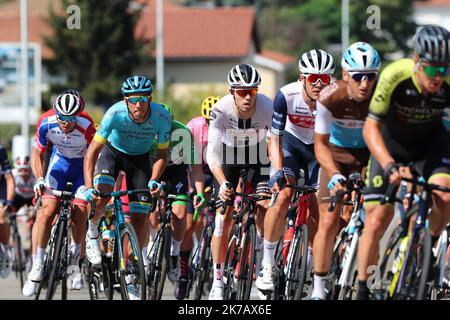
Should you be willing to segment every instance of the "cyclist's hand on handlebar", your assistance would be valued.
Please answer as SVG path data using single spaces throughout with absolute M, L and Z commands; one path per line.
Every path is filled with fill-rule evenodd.
M 400 172 L 400 165 L 394 162 L 390 162 L 385 166 L 384 171 L 384 178 L 388 180 L 389 184 L 398 185 L 402 182 L 401 181 L 402 176 Z
M 195 209 L 199 209 L 205 205 L 205 201 L 206 201 L 203 194 L 202 193 L 198 193 L 198 194 L 194 196 L 194 207 Z
M 278 193 L 285 186 L 287 181 L 283 171 L 284 170 L 280 169 L 269 179 L 268 184 L 271 189 L 272 192 L 274 193 Z
M 231 185 L 228 181 L 226 181 L 222 183 L 219 190 L 219 197 L 221 201 L 230 201 L 234 190 L 233 189 Z
M 159 196 L 162 190 L 161 189 L 161 184 L 154 180 L 150 180 L 148 183 L 148 187 L 153 198 L 155 198 Z
M 347 181 L 346 177 L 339 173 L 335 173 L 331 178 L 327 186 L 332 196 L 336 195 L 338 192 L 342 193 L 346 192 L 346 188 L 344 184 Z
M 91 202 L 93 200 L 100 201 L 99 192 L 92 187 L 89 188 L 87 188 L 85 194 L 85 198 L 87 202 Z
M 42 196 L 43 191 L 45 191 L 46 187 L 45 181 L 42 177 L 38 179 L 34 185 L 33 190 L 34 188 L 35 195 L 36 197 L 41 196 Z

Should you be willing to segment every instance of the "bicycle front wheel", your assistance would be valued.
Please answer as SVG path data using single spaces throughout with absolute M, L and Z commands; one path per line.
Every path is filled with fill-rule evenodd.
M 51 269 L 49 278 L 48 283 L 46 295 L 46 300 L 52 300 L 53 297 L 59 282 L 61 281 L 61 276 L 63 272 L 63 254 L 67 252 L 67 248 L 63 248 L 67 245 L 67 240 L 66 236 L 67 230 L 67 221 L 63 220 L 58 224 L 57 231 L 55 234 L 56 241 L 55 242 L 55 250 L 53 254 L 52 264 L 50 266 Z
M 249 300 L 252 286 L 254 269 L 255 265 L 255 246 L 256 232 L 255 225 L 251 224 L 248 229 L 244 236 L 244 243 L 239 259 L 238 257 L 239 265 L 237 284 L 238 285 L 237 292 L 237 300 Z
M 285 300 L 300 300 L 302 296 L 306 275 L 308 248 L 308 230 L 306 225 L 302 225 L 299 230 L 297 229 L 289 249 L 287 263 L 286 261 L 287 275 L 286 277 Z
M 163 290 L 167 271 L 169 267 L 170 259 L 171 233 L 170 225 L 166 225 L 163 230 L 160 231 L 154 244 L 152 250 L 151 248 L 152 255 L 149 260 L 148 284 L 148 288 L 149 292 L 148 295 L 150 300 L 161 300 Z
M 25 267 L 24 264 L 23 260 L 24 254 L 21 243 L 21 239 L 19 234 L 16 229 L 14 233 L 13 242 L 14 240 L 14 254 L 13 258 L 14 260 L 13 265 L 15 270 L 16 278 L 18 278 L 20 282 L 20 288 L 22 288 L 24 284 L 23 275 Z
M 197 253 L 199 256 L 199 261 L 195 267 L 194 280 L 194 300 L 201 300 L 204 290 L 204 285 L 209 275 L 211 268 L 211 245 L 212 229 L 212 225 L 206 228 L 203 234 L 204 234 L 199 245 L 199 252 Z
M 140 248 L 137 235 L 133 227 L 129 222 L 122 226 L 120 232 L 120 243 L 117 247 L 119 251 L 119 274 L 122 300 L 146 300 L 146 285 L 144 268 L 141 249 Z
M 423 300 L 426 295 L 426 284 L 429 270 L 432 251 L 431 250 L 431 238 L 428 228 L 423 227 L 415 232 L 414 236 L 411 240 L 410 250 L 405 262 L 401 278 L 398 285 L 399 290 L 396 290 L 396 294 L 394 298 L 398 300 Z

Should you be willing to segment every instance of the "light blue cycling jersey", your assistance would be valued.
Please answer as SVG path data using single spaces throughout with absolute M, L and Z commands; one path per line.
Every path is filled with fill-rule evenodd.
M 132 155 L 140 155 L 150 151 L 155 137 L 158 143 L 157 145 L 158 149 L 163 149 L 168 148 L 170 140 L 171 120 L 169 113 L 161 104 L 157 103 L 151 102 L 150 107 L 151 112 L 150 116 L 145 122 L 138 124 L 131 120 L 126 103 L 123 101 L 119 101 L 112 106 L 105 114 L 94 137 L 94 140 L 103 144 L 107 141 L 116 149 L 124 153 Z

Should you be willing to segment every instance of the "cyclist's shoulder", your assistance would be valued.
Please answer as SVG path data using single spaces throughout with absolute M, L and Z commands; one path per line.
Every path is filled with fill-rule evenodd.
M 414 71 L 414 61 L 408 57 L 403 59 L 397 60 L 393 62 L 388 65 L 382 70 L 378 84 L 380 86 L 385 86 L 394 87 L 403 81 L 407 79 L 412 78 Z
M 278 90 L 277 95 L 278 97 L 284 96 L 286 99 L 290 97 L 294 97 L 298 95 L 301 95 L 301 91 L 302 85 L 301 81 L 297 80 L 299 81 L 292 82 L 285 85 Z
M 186 125 L 190 128 L 192 129 L 196 127 L 202 127 L 206 125 L 206 121 L 204 117 L 202 116 L 197 116 L 188 121 Z
M 335 106 L 339 105 L 342 99 L 348 96 L 346 88 L 347 88 L 347 84 L 344 80 L 340 79 L 330 84 L 321 90 L 319 97 L 319 102 L 324 106 L 329 109 L 331 109 Z

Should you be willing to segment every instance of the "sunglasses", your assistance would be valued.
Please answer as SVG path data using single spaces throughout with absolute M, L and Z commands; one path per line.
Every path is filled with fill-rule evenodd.
M 61 121 L 62 122 L 76 122 L 77 120 L 77 116 L 71 116 L 61 115 L 57 115 L 57 120 Z
M 132 104 L 137 104 L 138 102 L 145 103 L 149 102 L 151 96 L 133 96 L 131 97 L 127 97 L 126 99 Z
M 331 76 L 327 74 L 310 74 L 306 76 L 307 81 L 311 84 L 314 85 L 318 84 L 319 81 L 324 84 L 329 84 L 331 80 Z
M 423 69 L 426 76 L 431 78 L 436 77 L 438 73 L 445 77 L 449 75 L 450 75 L 450 66 L 439 66 L 423 65 Z
M 248 89 L 234 89 L 234 90 L 240 97 L 244 98 L 248 95 L 253 96 L 251 97 L 256 96 L 258 89 L 256 88 L 252 88 Z
M 370 81 L 374 80 L 377 76 L 378 73 L 376 72 L 349 72 L 350 75 L 353 79 L 354 80 L 358 82 L 359 82 L 365 79 L 366 77 L 368 81 Z
M 16 170 L 19 172 L 28 172 L 31 170 L 27 168 L 20 168 Z

